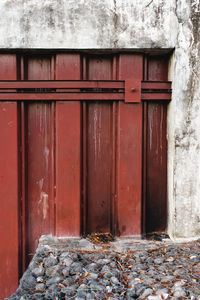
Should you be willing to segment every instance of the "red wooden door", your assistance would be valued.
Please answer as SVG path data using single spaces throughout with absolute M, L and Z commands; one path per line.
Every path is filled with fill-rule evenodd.
M 83 99 L 76 98 L 77 89 L 73 89 L 66 100 L 61 88 L 56 95 L 57 88 L 28 88 L 27 97 L 23 88 L 15 98 L 14 93 L 10 94 L 10 101 L 0 101 L 0 123 L 1 129 L 0 140 L 2 144 L 0 164 L 1 168 L 0 179 L 1 218 L 2 222 L 1 231 L 3 238 L 2 246 L 7 244 L 7 248 L 0 247 L 5 263 L 0 266 L 0 290 L 6 298 L 16 288 L 18 275 L 22 273 L 33 255 L 41 235 L 51 233 L 58 236 L 79 236 L 94 232 L 109 232 L 119 236 L 139 236 L 145 232 L 165 230 L 166 224 L 166 159 L 167 155 L 166 130 L 166 104 L 150 101 L 142 102 L 140 97 L 135 97 L 135 102 L 125 101 L 121 94 L 126 94 L 126 83 L 124 90 L 122 81 L 132 80 L 131 86 L 132 92 L 140 95 L 139 87 L 142 80 L 167 80 L 167 70 L 166 61 L 159 57 L 151 57 L 141 54 L 89 55 L 62 53 L 52 55 L 0 55 L 1 64 L 0 79 L 39 80 L 116 80 L 120 81 L 120 90 L 114 88 L 103 91 L 96 82 L 95 90 L 102 95 L 101 100 L 91 100 L 90 94 L 95 88 L 81 89 Z M 37 96 L 28 96 L 34 91 L 48 96 L 39 101 Z M 12 247 L 9 242 L 8 236 L 12 236 Z M 11 282 L 9 287 L 5 288 L 7 281 Z M 84 96 L 87 89 L 88 99 Z M 143 98 L 148 100 L 144 91 Z M 104 96 L 107 92 L 109 100 Z
M 30 101 L 21 103 L 23 110 L 21 117 L 22 127 L 21 141 L 23 148 L 24 172 L 24 194 L 24 220 L 23 227 L 25 239 L 24 253 L 29 253 L 28 262 L 34 252 L 39 238 L 42 234 L 55 233 L 59 236 L 77 236 L 94 232 L 111 232 L 120 236 L 141 235 L 141 204 L 142 182 L 142 103 L 129 104 L 117 101 L 68 101 L 34 102 Z M 21 59 L 21 79 L 30 80 L 75 80 L 79 79 L 96 80 L 129 79 L 142 80 L 143 72 L 143 54 L 122 54 L 118 56 L 81 56 L 77 54 L 57 54 L 55 58 L 44 56 L 29 56 Z

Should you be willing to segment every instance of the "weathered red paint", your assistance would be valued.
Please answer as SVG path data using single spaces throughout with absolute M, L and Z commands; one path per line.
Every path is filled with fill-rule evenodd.
M 171 101 L 171 83 L 169 82 L 150 81 L 148 82 L 136 80 L 112 81 L 98 81 L 94 80 L 86 81 L 36 81 L 0 81 L 0 100 L 19 100 L 17 101 L 28 100 L 36 101 L 45 100 L 76 100 L 80 101 L 87 100 L 87 101 L 104 100 L 110 101 L 115 100 L 122 100 L 126 103 L 140 103 L 142 99 L 144 101 L 150 101 L 154 100 L 159 101 Z
M 81 139 L 81 111 L 80 102 L 72 101 L 64 102 L 58 101 L 56 104 L 56 177 L 56 236 L 80 236 L 80 219 L 81 215 L 80 211 L 81 207 L 80 198 L 81 200 L 81 184 L 80 180 L 81 174 L 81 145 L 80 147 Z M 76 54 L 58 54 L 56 58 L 56 80 L 80 80 L 80 55 Z
M 0 82 L 0 89 L 33 89 L 49 88 L 52 89 L 75 89 L 75 93 L 77 88 L 78 89 L 85 89 L 89 88 L 104 89 L 124 89 L 124 81 L 116 80 L 83 80 L 43 80 L 37 81 L 39 80 L 17 81 L 11 81 L 13 80 L 7 81 L 4 80 Z M 42 93 L 48 93 L 48 90 L 47 90 Z M 58 63 L 57 65 L 57 71 L 58 69 Z
M 18 165 L 18 131 L 17 133 L 18 125 L 18 120 L 17 102 L 0 102 L 0 221 L 0 255 L 1 259 L 0 268 L 0 298 L 3 299 L 13 293 L 17 287 L 18 283 L 19 266 L 18 262 L 19 256 L 19 248 L 18 244 L 19 238 L 19 214 Z M 0 55 L 0 80 L 4 79 L 9 80 L 16 79 L 16 59 L 15 55 Z
M 52 193 L 51 183 L 54 172 L 51 167 L 51 161 L 54 150 L 51 139 L 51 126 L 53 126 L 51 119 L 51 103 L 34 102 L 28 103 L 25 103 L 25 113 L 24 117 L 26 130 L 25 134 L 26 170 L 26 220 L 26 252 L 28 256 L 27 264 L 32 257 L 37 246 L 39 237 L 43 234 L 54 233 L 53 228 L 51 228 L 51 220 L 53 219 L 54 207 L 54 196 Z M 27 65 L 25 67 L 27 68 L 25 78 L 27 80 L 51 80 L 50 58 L 37 57 L 32 57 L 26 61 Z
M 118 199 L 117 203 L 118 207 L 118 231 L 120 236 L 132 236 L 141 234 L 141 212 L 142 170 L 142 105 L 137 103 L 133 104 L 127 104 L 119 101 L 118 114 L 118 140 L 117 166 L 118 172 L 117 179 Z M 121 54 L 119 60 L 119 79 L 132 78 L 138 80 L 142 80 L 143 70 L 143 56 L 141 55 Z
M 123 94 L 119 93 L 118 94 L 104 93 L 105 94 L 99 93 L 92 93 L 88 94 L 84 93 L 72 93 L 71 95 L 68 93 L 54 93 L 56 94 L 50 93 L 23 93 L 19 95 L 20 94 L 2 93 L 4 94 L 0 94 L 0 101 L 3 100 L 20 100 L 29 100 L 33 102 L 33 101 L 44 100 L 48 101 L 59 100 L 90 100 L 94 101 L 99 100 L 123 100 L 124 98 Z
M 87 166 L 86 170 L 87 178 L 87 204 L 86 231 L 87 233 L 96 232 L 111 232 L 111 201 L 112 197 L 111 193 L 112 175 L 112 103 L 97 102 L 93 103 L 89 102 L 86 107 L 86 114 L 87 123 L 86 127 L 87 145 Z M 87 64 L 87 79 L 101 80 L 108 79 L 112 79 L 112 59 L 109 57 L 93 57 L 88 59 Z
M 141 79 L 138 80 L 130 79 L 126 80 L 125 81 L 125 102 L 128 103 L 140 103 L 141 101 Z
M 34 252 L 39 238 L 43 234 L 53 233 L 59 236 L 76 236 L 93 232 L 111 232 L 116 235 L 125 236 L 141 235 L 142 231 L 142 211 L 144 216 L 143 231 L 165 230 L 166 221 L 166 160 L 167 156 L 166 131 L 166 104 L 171 98 L 171 86 L 167 79 L 167 63 L 159 57 L 145 57 L 141 54 L 97 55 L 90 56 L 77 54 L 61 53 L 49 56 L 28 55 L 19 57 L 17 71 L 15 55 L 0 55 L 0 80 L 9 80 L 0 83 L 0 140 L 1 144 L 0 173 L 1 204 L 3 208 L 0 213 L 3 226 L 0 227 L 3 245 L 1 249 L 4 262 L 0 267 L 0 271 L 4 276 L 0 283 L 0 293 L 9 296 L 17 284 L 19 265 L 22 271 Z M 17 100 L 11 102 L 5 101 L 5 97 L 10 100 Z M 7 238 L 12 235 L 12 240 Z M 9 280 L 10 286 L 6 287 Z
M 146 188 L 146 233 L 165 231 L 167 223 L 167 131 L 166 127 L 167 109 L 166 104 L 151 102 L 149 102 L 147 106 L 147 151 L 146 171 L 147 169 Z M 148 58 L 148 80 L 157 80 L 166 81 L 168 75 L 167 60 L 159 56 Z

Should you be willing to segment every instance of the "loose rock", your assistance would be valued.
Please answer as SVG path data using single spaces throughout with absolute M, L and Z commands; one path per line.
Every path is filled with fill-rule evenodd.
M 141 241 L 127 240 L 111 242 L 110 244 L 93 245 L 88 239 L 74 240 L 63 240 L 56 239 L 56 244 L 53 238 L 48 238 L 41 241 L 34 257 L 27 270 L 20 281 L 20 285 L 15 294 L 7 299 L 16 300 L 52 299 L 56 300 L 63 299 L 89 299 L 108 299 L 112 300 L 129 299 L 141 299 L 156 300 L 186 298 L 194 300 L 199 300 L 200 280 L 199 268 L 200 266 L 200 241 L 183 244 L 174 244 L 173 242 Z

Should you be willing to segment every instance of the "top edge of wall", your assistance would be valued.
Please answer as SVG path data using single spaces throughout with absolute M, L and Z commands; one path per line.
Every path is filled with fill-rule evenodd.
M 173 54 L 174 48 L 158 48 L 154 49 L 146 48 L 139 48 L 141 49 L 136 48 L 110 49 L 112 48 L 96 49 L 92 48 L 82 49 L 59 48 L 8 48 L 0 48 L 0 53 L 24 53 L 24 54 L 32 52 L 32 53 L 36 52 L 47 53 L 65 53 L 67 52 L 92 54 L 108 54 L 117 53 L 115 54 L 122 53 L 145 53 L 151 55 Z

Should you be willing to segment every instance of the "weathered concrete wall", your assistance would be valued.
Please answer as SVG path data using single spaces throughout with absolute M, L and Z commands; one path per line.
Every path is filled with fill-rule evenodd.
M 175 48 L 170 67 L 170 78 L 173 78 L 173 100 L 169 107 L 168 118 L 169 164 L 168 178 L 169 220 L 168 229 L 171 237 L 178 238 L 188 237 L 193 238 L 200 236 L 200 108 L 199 104 L 200 96 L 200 44 L 200 34 L 199 30 L 200 6 L 198 0 L 87 0 L 45 0 L 41 1 L 37 0 L 20 0 L 16 1 L 10 0 L 0 0 L 0 48 L 41 48 L 100 49 L 169 48 Z
M 169 231 L 172 236 L 178 238 L 190 237 L 191 238 L 200 236 L 200 108 L 199 104 L 200 96 L 200 75 L 199 71 L 200 67 L 200 6 L 199 1 L 194 1 L 177 1 L 177 7 L 176 11 L 178 23 L 177 41 L 172 64 L 174 68 L 170 75 L 173 81 L 173 102 L 169 105 L 168 124 L 169 156 L 169 185 L 168 189 L 169 195 L 169 208 L 170 213 L 169 224 Z
M 0 21 L 0 47 L 7 48 L 13 47 L 20 48 L 126 48 L 175 47 L 177 36 L 177 28 L 176 5 L 174 0 L 164 1 L 166 0 L 119 0 L 59 0 L 19 0 L 15 1 L 11 0 L 1 0 L 0 5 L 1 16 Z

